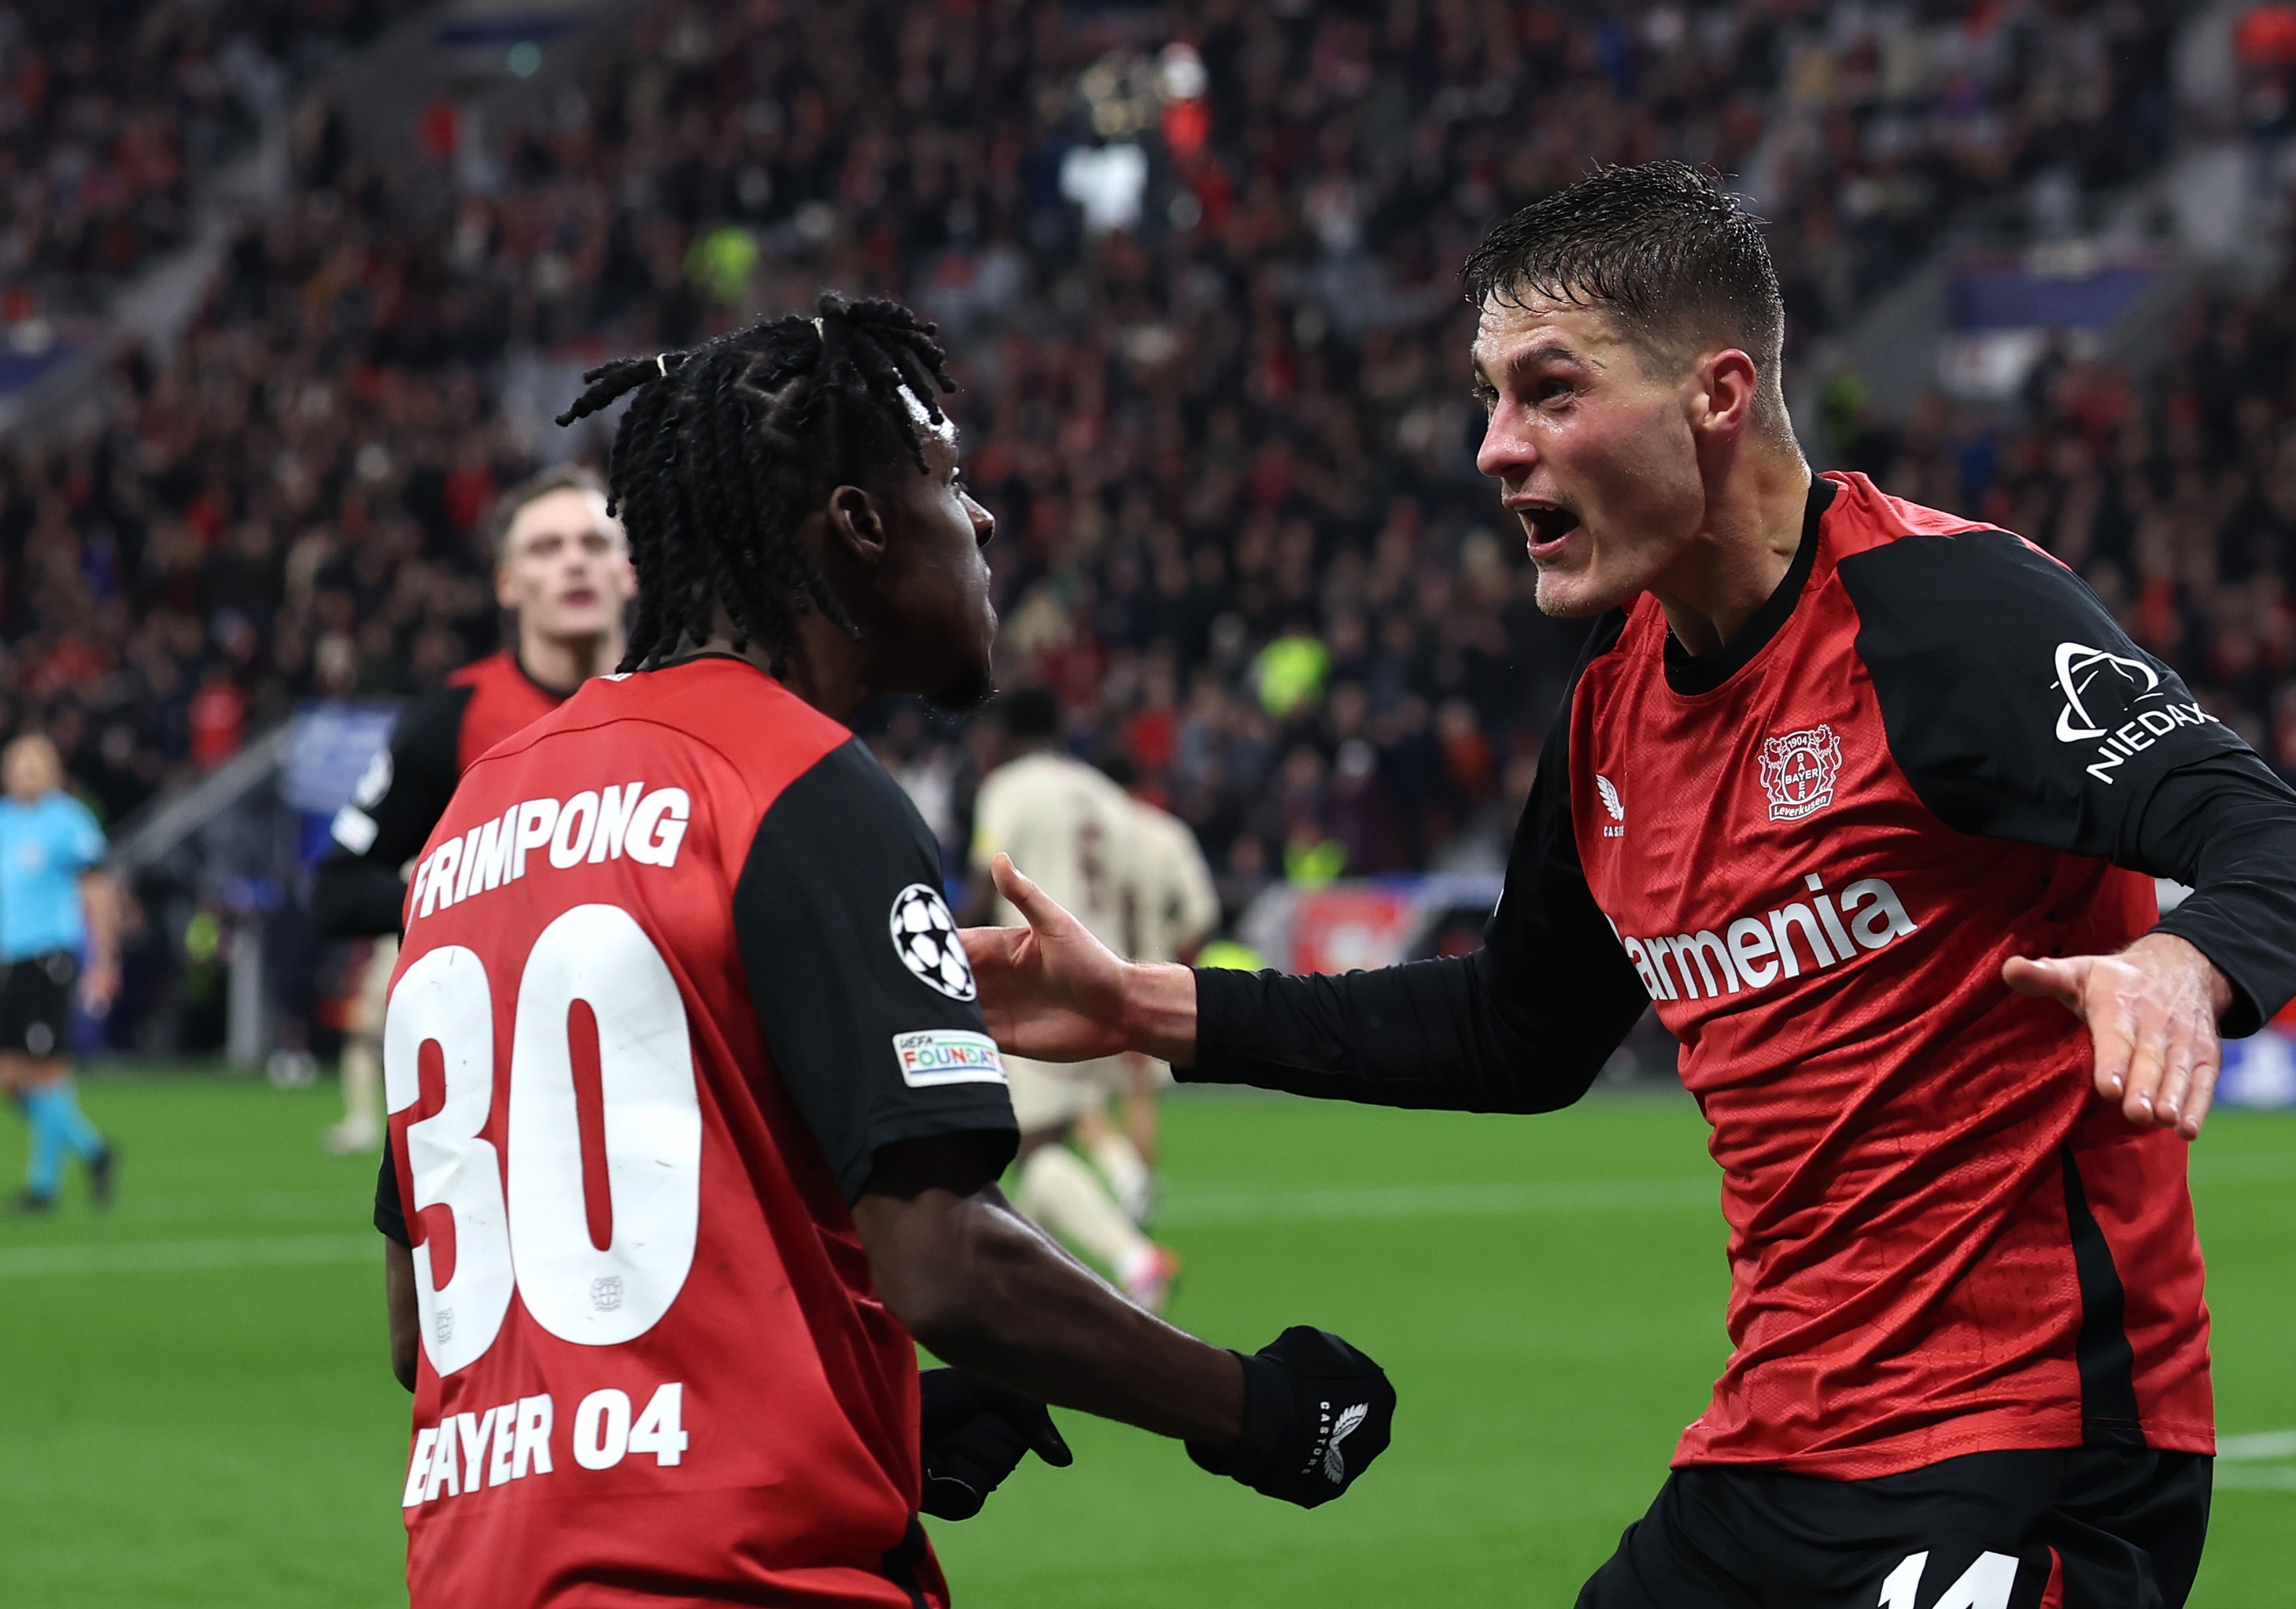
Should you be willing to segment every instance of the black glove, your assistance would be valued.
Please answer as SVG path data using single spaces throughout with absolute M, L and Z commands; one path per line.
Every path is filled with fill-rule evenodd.
M 1378 1365 L 1338 1336 L 1304 1326 L 1295 1326 L 1254 1356 L 1237 1355 L 1243 1365 L 1245 1385 L 1242 1433 L 1235 1447 L 1217 1452 L 1200 1442 L 1186 1443 L 1191 1458 L 1209 1473 L 1226 1474 L 1263 1494 L 1310 1509 L 1341 1494 L 1390 1443 L 1397 1395 Z
M 988 1497 L 1031 1450 L 1055 1468 L 1070 1466 L 1074 1458 L 1043 1404 L 993 1385 L 959 1369 L 944 1367 L 922 1372 L 922 1512 L 940 1519 L 960 1522 L 979 1513 Z

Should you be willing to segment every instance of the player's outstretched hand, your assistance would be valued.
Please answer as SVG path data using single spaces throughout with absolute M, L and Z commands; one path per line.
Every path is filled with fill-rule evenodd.
M 1074 1458 L 1045 1406 L 955 1368 L 935 1368 L 921 1374 L 923 1487 L 921 1506 L 926 1514 L 943 1520 L 962 1521 L 978 1514 L 987 1498 L 1031 1450 L 1054 1467 L 1069 1467 Z
M 1008 1053 L 1054 1062 L 1082 1061 L 1117 1054 L 1129 1047 L 1124 1035 L 1127 964 L 999 852 L 991 862 L 990 874 L 999 892 L 1022 915 L 1026 927 L 964 929 L 960 935 L 977 981 L 981 1007 L 992 1037 Z
M 1226 1474 L 1265 1495 L 1311 1508 L 1342 1494 L 1390 1441 L 1396 1394 L 1379 1365 L 1340 1337 L 1306 1326 L 1294 1326 L 1255 1355 L 1242 1356 L 1245 1386 L 1242 1436 L 1234 1447 L 1217 1452 L 1194 1441 L 1186 1444 L 1191 1458 L 1210 1473 Z
M 2197 1137 L 2209 1111 L 2222 1061 L 2217 1020 L 2231 1003 L 2231 987 L 2200 949 L 2171 933 L 2148 934 L 2117 955 L 2007 960 L 2003 981 L 2021 994 L 2055 999 L 2089 1026 L 2093 1040 L 2095 1083 L 2101 1096 L 2120 1102 L 2129 1122 L 2144 1128 L 2173 1128 L 2188 1139 Z

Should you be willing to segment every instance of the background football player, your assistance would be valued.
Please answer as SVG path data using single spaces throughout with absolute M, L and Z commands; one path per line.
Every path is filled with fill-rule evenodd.
M 450 674 L 443 685 L 410 702 L 357 792 L 331 824 L 335 847 L 316 870 L 311 899 L 320 936 L 376 940 L 349 1015 L 341 1066 L 345 1115 L 327 1134 L 329 1148 L 343 1153 L 371 1150 L 381 1142 L 380 1038 L 383 993 L 395 962 L 406 863 L 428 837 L 463 769 L 488 748 L 554 708 L 583 679 L 611 669 L 624 653 L 624 616 L 636 587 L 625 534 L 608 511 L 603 484 L 591 471 L 570 464 L 545 469 L 502 494 L 489 515 L 496 600 L 512 619 L 515 643 Z
M 1060 704 L 1049 689 L 1020 689 L 999 702 L 1010 758 L 981 781 L 974 804 L 974 913 L 999 922 L 1018 919 L 996 891 L 986 870 L 996 853 L 1009 853 L 1107 944 L 1128 955 L 1141 866 L 1137 810 L 1125 792 L 1100 771 L 1062 751 Z M 1133 1299 L 1159 1312 L 1166 1303 L 1179 1260 L 1140 1231 L 1149 1191 L 1149 1165 L 1131 1137 L 1103 1116 L 1111 1096 L 1126 1089 L 1132 1067 L 1120 1055 L 1065 1066 L 1016 1057 L 1007 1060 L 1013 1104 L 1021 1133 L 1015 1203 L 1031 1218 L 1111 1270 Z M 1073 1137 L 1089 1150 L 1092 1166 L 1067 1145 Z

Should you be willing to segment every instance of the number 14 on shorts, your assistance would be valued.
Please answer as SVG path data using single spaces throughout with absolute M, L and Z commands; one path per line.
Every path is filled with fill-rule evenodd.
M 403 1497 L 403 1506 L 409 1507 L 535 1475 L 553 1475 L 555 1404 L 548 1393 L 518 1400 L 480 1413 L 463 1411 L 417 1433 Z M 583 1398 L 573 1414 L 566 1450 L 576 1466 L 587 1471 L 610 1470 L 628 1457 L 652 1455 L 660 1467 L 678 1465 L 690 1440 L 682 1424 L 683 1384 L 673 1382 L 660 1385 L 634 1417 L 631 1396 L 617 1388 L 600 1389 Z
M 1926 1551 L 1906 1556 L 1882 1584 L 1879 1609 L 2008 1609 L 2019 1564 L 2014 1556 L 1989 1551 L 1983 1552 L 1937 1599 L 1917 1605 L 1917 1598 L 1930 1556 Z

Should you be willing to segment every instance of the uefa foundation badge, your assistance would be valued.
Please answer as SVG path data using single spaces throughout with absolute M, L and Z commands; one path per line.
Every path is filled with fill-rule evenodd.
M 1841 764 L 1841 743 L 1828 724 L 1767 739 L 1760 752 L 1761 775 L 1771 820 L 1800 820 L 1831 805 Z

